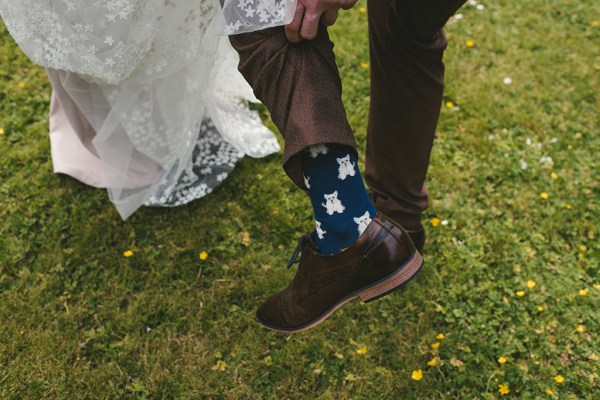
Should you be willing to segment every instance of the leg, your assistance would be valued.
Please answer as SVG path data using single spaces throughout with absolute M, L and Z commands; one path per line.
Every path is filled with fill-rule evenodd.
M 240 70 L 254 89 L 256 96 L 264 102 L 285 139 L 284 168 L 298 186 L 308 188 L 317 221 L 317 232 L 302 237 L 287 267 L 299 262 L 298 273 L 287 288 L 269 298 L 256 312 L 259 320 L 266 328 L 288 332 L 298 332 L 315 326 L 346 302 L 357 296 L 366 301 L 374 300 L 395 290 L 409 282 L 420 271 L 423 261 L 405 230 L 374 210 L 356 166 L 354 139 L 346 118 L 341 99 L 341 85 L 330 42 L 322 28 L 316 40 L 295 45 L 288 43 L 281 28 L 230 37 L 232 44 L 240 54 Z M 317 239 L 329 237 L 332 230 L 340 228 L 344 233 L 354 233 L 353 243 L 335 247 L 335 254 L 326 251 Z M 302 150 L 310 147 L 310 156 Z M 330 221 L 331 225 L 325 225 L 323 217 Z M 315 146 L 334 143 L 338 146 Z M 304 182 L 303 173 L 307 174 Z
M 284 157 L 284 170 L 299 187 L 305 189 L 302 173 L 302 161 L 301 152 L 311 146 L 328 143 L 349 146 L 355 154 L 356 148 L 354 135 L 347 121 L 345 110 L 341 98 L 341 83 L 333 51 L 333 44 L 329 39 L 327 30 L 322 26 L 316 40 L 293 44 L 287 41 L 282 27 L 278 27 L 256 32 L 230 36 L 230 41 L 240 56 L 239 70 L 253 88 L 256 96 L 263 102 L 270 111 L 274 122 L 281 132 L 285 140 Z
M 443 94 L 444 67 L 442 57 L 447 43 L 442 28 L 448 19 L 466 0 L 368 0 L 371 65 L 371 100 L 367 142 L 366 169 L 366 181 L 372 191 L 375 205 L 381 211 L 410 230 L 421 230 L 420 215 L 428 207 L 428 197 L 424 184 Z
M 316 40 L 293 44 L 289 43 L 282 28 L 278 28 L 230 37 L 230 41 L 240 55 L 239 69 L 254 89 L 255 94 L 270 109 L 272 118 L 285 138 L 284 168 L 297 185 L 307 189 L 312 204 L 318 232 L 314 237 L 315 243 L 323 254 L 334 254 L 352 245 L 364 230 L 364 226 L 375 216 L 376 211 L 366 191 L 362 177 L 357 169 L 357 158 L 353 133 L 347 121 L 341 97 L 341 82 L 335 61 L 333 46 L 328 37 L 326 28 L 322 26 Z

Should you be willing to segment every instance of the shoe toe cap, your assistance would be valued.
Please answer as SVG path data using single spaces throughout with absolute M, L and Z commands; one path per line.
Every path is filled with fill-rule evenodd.
M 270 298 L 262 305 L 258 309 L 256 313 L 256 317 L 262 324 L 272 328 L 279 328 L 284 329 L 288 327 L 287 321 L 285 319 L 284 312 L 284 308 L 282 304 L 282 297 L 279 295 L 275 295 Z

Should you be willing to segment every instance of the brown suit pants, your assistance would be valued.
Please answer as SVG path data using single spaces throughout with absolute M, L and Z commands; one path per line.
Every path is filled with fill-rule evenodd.
M 428 206 L 427 192 L 424 184 L 443 95 L 444 66 L 442 58 L 447 42 L 442 29 L 444 24 L 466 0 L 368 0 L 371 71 L 371 100 L 367 140 L 365 180 L 372 191 L 376 208 L 409 229 L 416 230 L 421 228 L 420 215 Z M 296 184 L 304 189 L 300 152 L 312 145 L 327 143 L 346 145 L 356 150 L 354 135 L 347 119 L 341 97 L 342 86 L 331 43 L 326 28 L 322 26 L 316 39 L 295 44 L 287 42 L 282 26 L 251 33 L 230 36 L 230 41 L 240 56 L 239 69 L 253 88 L 256 96 L 267 106 L 274 122 L 284 137 L 284 170 Z

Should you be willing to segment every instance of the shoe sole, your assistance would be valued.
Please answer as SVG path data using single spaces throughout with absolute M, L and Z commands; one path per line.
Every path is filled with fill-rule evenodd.
M 358 296 L 363 302 L 368 303 L 381 298 L 403 287 L 411 281 L 421 270 L 424 264 L 423 258 L 419 252 L 415 251 L 411 258 L 407 261 L 394 272 L 386 277 L 357 291 L 352 293 L 341 300 L 313 321 L 299 327 L 293 328 L 281 328 L 268 325 L 259 320 L 258 322 L 266 328 L 275 331 L 289 333 L 298 333 L 312 328 L 322 322 L 339 308 Z

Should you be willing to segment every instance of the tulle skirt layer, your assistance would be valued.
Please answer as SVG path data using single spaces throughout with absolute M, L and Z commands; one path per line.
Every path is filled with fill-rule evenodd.
M 111 199 L 124 220 L 143 204 L 170 206 L 180 205 L 207 194 L 224 179 L 240 158 L 246 155 L 260 157 L 280 150 L 275 137 L 260 121 L 259 116 L 248 108 L 247 100 L 255 100 L 250 89 L 236 69 L 237 59 L 226 38 L 219 34 L 223 29 L 219 5 L 212 0 L 179 0 L 175 2 L 152 0 L 99 0 L 90 2 L 23 0 L 0 0 L 0 13 L 9 30 L 23 51 L 34 61 L 46 67 L 54 89 L 51 114 L 52 153 L 56 171 L 67 173 L 93 186 L 107 188 Z

